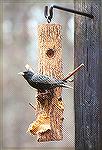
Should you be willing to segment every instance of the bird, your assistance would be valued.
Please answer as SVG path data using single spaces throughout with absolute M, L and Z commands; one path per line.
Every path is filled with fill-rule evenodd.
M 60 79 L 57 79 L 53 77 L 48 77 L 50 76 L 34 73 L 34 72 L 33 70 L 27 69 L 28 70 L 23 72 L 17 73 L 23 76 L 25 80 L 29 83 L 30 86 L 38 90 L 43 91 L 49 90 L 51 89 L 55 89 L 57 87 L 62 87 L 69 88 L 73 89 L 73 87 L 67 85 L 66 82 L 68 81 L 64 81 Z

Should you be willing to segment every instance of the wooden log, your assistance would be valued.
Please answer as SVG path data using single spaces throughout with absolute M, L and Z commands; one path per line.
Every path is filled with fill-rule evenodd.
M 36 111 L 36 121 L 35 121 L 31 124 L 30 125 L 28 131 L 30 131 L 30 133 L 34 135 L 36 134 L 37 136 L 37 140 L 40 142 L 49 141 L 53 141 L 62 140 L 63 137 L 62 132 L 62 128 L 63 116 L 64 106 L 61 95 L 62 89 L 63 88 L 57 88 L 53 90 L 48 90 L 46 94 L 41 91 L 38 90 L 36 100 L 36 106 L 37 104 Z M 38 69 L 40 74 L 46 75 L 57 78 L 57 79 L 61 79 L 63 78 L 62 69 L 62 44 L 61 25 L 57 24 L 44 24 L 38 26 L 38 37 L 39 57 L 39 62 Z

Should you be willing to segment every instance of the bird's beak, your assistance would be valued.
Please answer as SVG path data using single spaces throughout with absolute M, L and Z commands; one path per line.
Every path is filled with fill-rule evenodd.
M 24 75 L 24 73 L 22 72 L 17 73 L 20 75 Z

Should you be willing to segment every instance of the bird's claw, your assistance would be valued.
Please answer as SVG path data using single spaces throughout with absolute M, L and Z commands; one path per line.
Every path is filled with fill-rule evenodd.
M 51 93 L 49 92 L 45 92 L 43 93 L 39 93 L 35 96 L 36 98 L 41 97 L 43 97 Z

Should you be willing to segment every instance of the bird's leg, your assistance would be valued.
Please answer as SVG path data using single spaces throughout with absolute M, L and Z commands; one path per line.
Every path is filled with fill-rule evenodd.
M 36 97 L 41 103 L 43 100 L 43 103 L 45 99 L 48 100 L 52 99 L 54 95 L 54 89 L 48 89 L 50 90 L 40 91 L 38 89 L 38 93 Z
M 36 97 L 42 97 L 48 94 L 50 94 L 50 92 L 46 90 L 44 93 L 44 91 L 42 92 L 43 91 L 38 91 L 38 94 L 34 97 L 38 98 Z
M 54 89 L 51 89 L 47 90 L 42 90 L 44 91 L 38 90 L 38 95 L 37 96 L 43 95 L 41 96 L 43 96 L 47 95 L 52 94 L 54 93 Z

